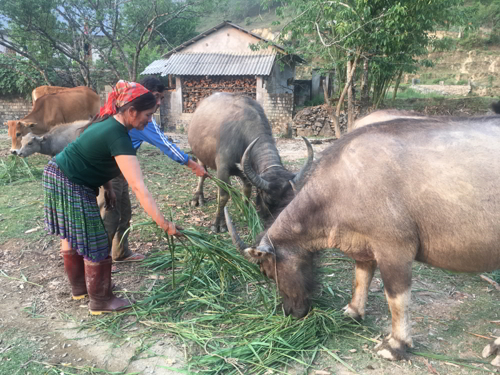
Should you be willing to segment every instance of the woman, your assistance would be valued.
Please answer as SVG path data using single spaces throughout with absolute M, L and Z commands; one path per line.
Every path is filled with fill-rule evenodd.
M 109 95 L 107 103 L 100 111 L 99 119 L 86 127 L 80 136 L 49 162 L 43 173 L 45 224 L 47 232 L 60 235 L 65 268 L 71 285 L 73 298 L 82 299 L 88 294 L 90 298 L 89 310 L 94 315 L 123 310 L 131 306 L 129 301 L 114 296 L 112 292 L 111 275 L 112 260 L 109 256 L 109 244 L 107 234 L 102 222 L 96 200 L 99 186 L 104 185 L 104 195 L 112 197 L 113 193 L 109 181 L 122 173 L 144 209 L 162 229 L 171 235 L 180 235 L 174 223 L 167 221 L 161 213 L 144 183 L 141 170 L 128 131 L 134 128 L 141 130 L 146 126 L 155 110 L 157 101 L 153 94 L 138 83 L 119 81 Z

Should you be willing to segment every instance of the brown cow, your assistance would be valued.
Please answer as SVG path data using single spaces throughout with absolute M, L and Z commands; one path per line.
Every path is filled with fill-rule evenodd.
M 32 99 L 33 107 L 34 107 L 36 100 L 42 96 L 49 94 L 57 93 L 65 90 L 72 89 L 67 87 L 53 86 L 49 86 L 43 85 L 45 86 L 40 86 L 32 90 Z
M 11 152 L 16 155 L 18 148 L 20 150 L 22 137 L 30 132 L 37 135 L 46 133 L 55 125 L 81 120 L 87 120 L 98 113 L 100 102 L 98 94 L 88 87 L 81 86 L 58 93 L 45 95 L 41 97 L 36 101 L 35 106 L 29 114 L 20 120 L 12 121 L 5 123 L 8 127 L 8 133 L 12 140 L 12 145 Z

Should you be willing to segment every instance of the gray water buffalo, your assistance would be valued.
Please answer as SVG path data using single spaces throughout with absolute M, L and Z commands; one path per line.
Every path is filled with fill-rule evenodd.
M 351 131 L 369 125 L 376 123 L 384 122 L 402 118 L 409 119 L 413 119 L 422 120 L 430 117 L 428 117 L 422 114 L 412 111 L 408 111 L 392 109 L 384 109 L 375 111 L 363 117 L 356 120 L 353 126 Z
M 425 121 L 428 120 L 447 121 L 448 117 L 444 116 L 430 116 L 426 115 L 413 111 L 400 110 L 392 109 L 384 109 L 375 111 L 363 117 L 356 120 L 351 131 L 365 126 L 377 123 L 385 122 L 398 119 L 412 119 Z M 491 108 L 495 114 L 500 114 L 500 101 L 492 104 Z
M 309 310 L 315 275 L 313 259 L 315 251 L 327 248 L 337 248 L 355 260 L 355 279 L 352 299 L 345 309 L 346 314 L 357 319 L 364 318 L 368 291 L 375 269 L 379 266 L 392 318 L 392 332 L 376 349 L 379 356 L 394 360 L 404 357 L 406 347 L 412 347 L 409 310 L 412 269 L 412 262 L 417 261 L 448 270 L 463 272 L 487 272 L 500 268 L 500 115 L 476 118 L 451 118 L 428 122 L 414 119 L 402 119 L 367 126 L 347 134 L 324 151 L 321 158 L 315 163 L 298 194 L 262 235 L 256 246 L 247 247 L 237 235 L 226 212 L 226 220 L 234 243 L 247 258 L 258 263 L 263 274 L 277 282 L 281 293 L 285 312 L 297 317 L 304 317 Z M 485 348 L 483 356 L 496 355 L 492 365 L 500 366 L 500 338 Z
M 76 121 L 72 123 L 57 125 L 44 135 L 39 136 L 29 133 L 21 139 L 21 149 L 17 151 L 17 155 L 23 157 L 27 157 L 35 153 L 37 153 L 54 156 L 63 150 L 67 145 L 75 140 L 80 134 L 82 128 L 88 124 L 89 120 L 83 120 L 79 121 Z
M 217 170 L 217 177 L 228 184 L 230 176 L 239 176 L 244 184 L 243 192 L 249 198 L 251 194 L 252 185 L 257 188 L 257 205 L 261 217 L 264 221 L 276 214 L 291 201 L 294 195 L 293 186 L 298 185 L 303 175 L 312 164 L 313 158 L 312 146 L 304 137 L 308 150 L 308 158 L 305 164 L 297 174 L 288 171 L 282 164 L 272 133 L 271 128 L 260 104 L 247 97 L 226 93 L 216 93 L 203 100 L 195 112 L 188 130 L 188 141 L 194 154 L 202 166 Z M 223 209 L 229 198 L 228 194 L 220 188 L 218 194 L 218 207 L 212 229 L 217 232 L 224 229 Z M 192 200 L 192 205 L 204 204 L 203 187 L 204 178 L 200 178 L 196 192 Z M 243 171 L 236 165 L 241 163 Z

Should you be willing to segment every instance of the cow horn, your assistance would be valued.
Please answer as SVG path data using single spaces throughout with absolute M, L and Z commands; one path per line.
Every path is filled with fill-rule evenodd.
M 291 182 L 292 182 L 292 186 L 299 186 L 302 179 L 307 173 L 310 169 L 312 165 L 314 158 L 314 154 L 312 146 L 308 139 L 304 137 L 302 137 L 306 144 L 308 153 L 308 158 L 306 162 L 299 172 L 297 173 Z
M 257 174 L 254 170 L 251 165 L 251 161 L 249 156 L 252 149 L 256 142 L 258 141 L 259 137 L 257 137 L 247 148 L 244 153 L 242 157 L 241 163 L 243 167 L 243 170 L 246 176 L 254 186 L 261 190 L 268 191 L 269 189 L 269 183 Z
M 241 240 L 233 225 L 232 221 L 228 212 L 227 207 L 224 207 L 224 213 L 227 227 L 232 239 L 232 241 L 235 247 L 239 250 L 242 255 L 244 255 L 244 250 L 249 247 Z

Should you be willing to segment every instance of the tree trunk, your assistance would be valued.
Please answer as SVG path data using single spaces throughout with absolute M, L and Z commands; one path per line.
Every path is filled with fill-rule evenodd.
M 369 96 L 369 86 L 368 82 L 369 74 L 369 59 L 365 57 L 363 65 L 363 72 L 361 88 L 361 102 L 365 103 L 368 102 Z
M 397 95 L 397 92 L 399 87 L 403 72 L 403 69 L 400 70 L 400 71 L 397 79 L 395 85 L 392 99 L 395 100 Z
M 351 83 L 348 88 L 348 107 L 347 116 L 348 114 L 347 121 L 347 132 L 350 132 L 352 128 L 354 120 L 353 99 L 353 82 L 352 84 L 353 79 L 352 76 L 354 76 L 354 70 L 352 69 L 353 61 L 354 60 L 349 60 L 347 63 L 347 73 L 348 71 L 347 81 L 351 81 Z
M 330 73 L 326 73 L 326 75 L 323 81 L 323 86 L 324 100 L 326 105 L 327 103 L 327 106 L 331 106 L 328 91 L 329 83 Z
M 352 65 L 351 72 L 351 74 L 348 74 L 348 79 L 341 95 L 338 102 L 335 115 L 336 115 L 337 119 L 340 115 L 340 110 L 344 99 L 348 89 L 351 84 L 355 69 L 360 57 L 361 51 L 357 51 L 356 56 Z M 337 120 L 336 127 L 336 133 L 338 134 L 338 138 L 340 138 L 341 133 L 340 132 L 340 124 Z

